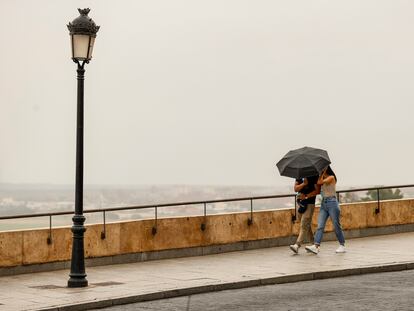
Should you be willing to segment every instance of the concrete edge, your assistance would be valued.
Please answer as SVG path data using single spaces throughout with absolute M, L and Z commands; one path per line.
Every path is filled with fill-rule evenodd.
M 86 258 L 85 263 L 86 267 L 90 267 L 108 265 L 130 263 L 174 258 L 198 256 L 238 251 L 282 246 L 286 246 L 295 242 L 297 236 L 281 237 L 248 241 L 243 241 L 226 244 L 204 246 L 175 249 L 125 254 L 93 258 Z M 414 232 L 414 223 L 412 224 L 394 225 L 388 226 L 347 230 L 344 232 L 346 239 L 350 239 L 399 233 Z M 61 270 L 70 268 L 70 261 L 55 262 L 10 267 L 0 267 L 0 277 L 21 274 Z M 326 232 L 323 241 L 329 241 L 336 240 L 334 232 Z
M 274 277 L 262 279 L 255 279 L 243 281 L 208 285 L 177 289 L 131 296 L 120 297 L 104 300 L 80 303 L 75 305 L 70 305 L 56 306 L 40 309 L 42 311 L 75 311 L 96 309 L 114 306 L 141 302 L 164 299 L 219 291 L 246 288 L 250 287 L 270 285 L 308 281 L 324 279 L 366 274 L 388 272 L 393 272 L 414 269 L 414 262 L 408 262 L 406 263 L 396 263 L 339 270 L 321 271 L 300 274 L 288 275 Z

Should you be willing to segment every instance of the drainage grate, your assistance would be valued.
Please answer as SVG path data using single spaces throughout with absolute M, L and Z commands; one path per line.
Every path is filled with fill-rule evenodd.
M 90 285 L 99 286 L 106 286 L 119 285 L 124 284 L 124 283 L 109 281 L 110 282 L 106 282 L 94 283 Z
M 39 286 L 31 286 L 28 288 L 44 289 L 54 289 L 63 288 L 62 286 L 50 285 L 43 285 Z

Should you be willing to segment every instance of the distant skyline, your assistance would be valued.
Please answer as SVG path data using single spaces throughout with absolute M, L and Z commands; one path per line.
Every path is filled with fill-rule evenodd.
M 0 79 L 0 183 L 59 184 L 72 185 L 75 181 L 76 67 L 70 58 L 69 36 L 66 24 L 78 16 L 77 7 L 91 7 L 90 15 L 101 28 L 96 39 L 93 59 L 86 67 L 85 98 L 85 184 L 134 185 L 255 185 L 281 187 L 291 185 L 292 179 L 279 176 L 275 163 L 289 150 L 307 145 L 328 150 L 340 187 L 414 183 L 413 147 L 414 79 L 413 2 L 400 0 L 390 1 L 263 1 L 241 0 L 183 1 L 81 1 L 59 2 L 48 0 L 1 0 L 0 5 L 0 32 L 3 43 L 0 53 L 1 74 Z

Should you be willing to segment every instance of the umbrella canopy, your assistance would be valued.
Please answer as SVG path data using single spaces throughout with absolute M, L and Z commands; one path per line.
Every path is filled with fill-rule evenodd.
M 281 175 L 294 178 L 301 178 L 319 175 L 331 162 L 328 155 L 327 151 L 320 149 L 309 147 L 304 147 L 302 148 L 289 151 L 277 164 L 276 164 Z

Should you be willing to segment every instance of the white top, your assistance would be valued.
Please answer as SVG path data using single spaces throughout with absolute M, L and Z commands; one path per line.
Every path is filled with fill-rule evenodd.
M 322 192 L 322 197 L 326 198 L 327 197 L 336 197 L 336 184 L 335 182 L 329 183 L 331 184 L 324 183 L 321 188 Z

